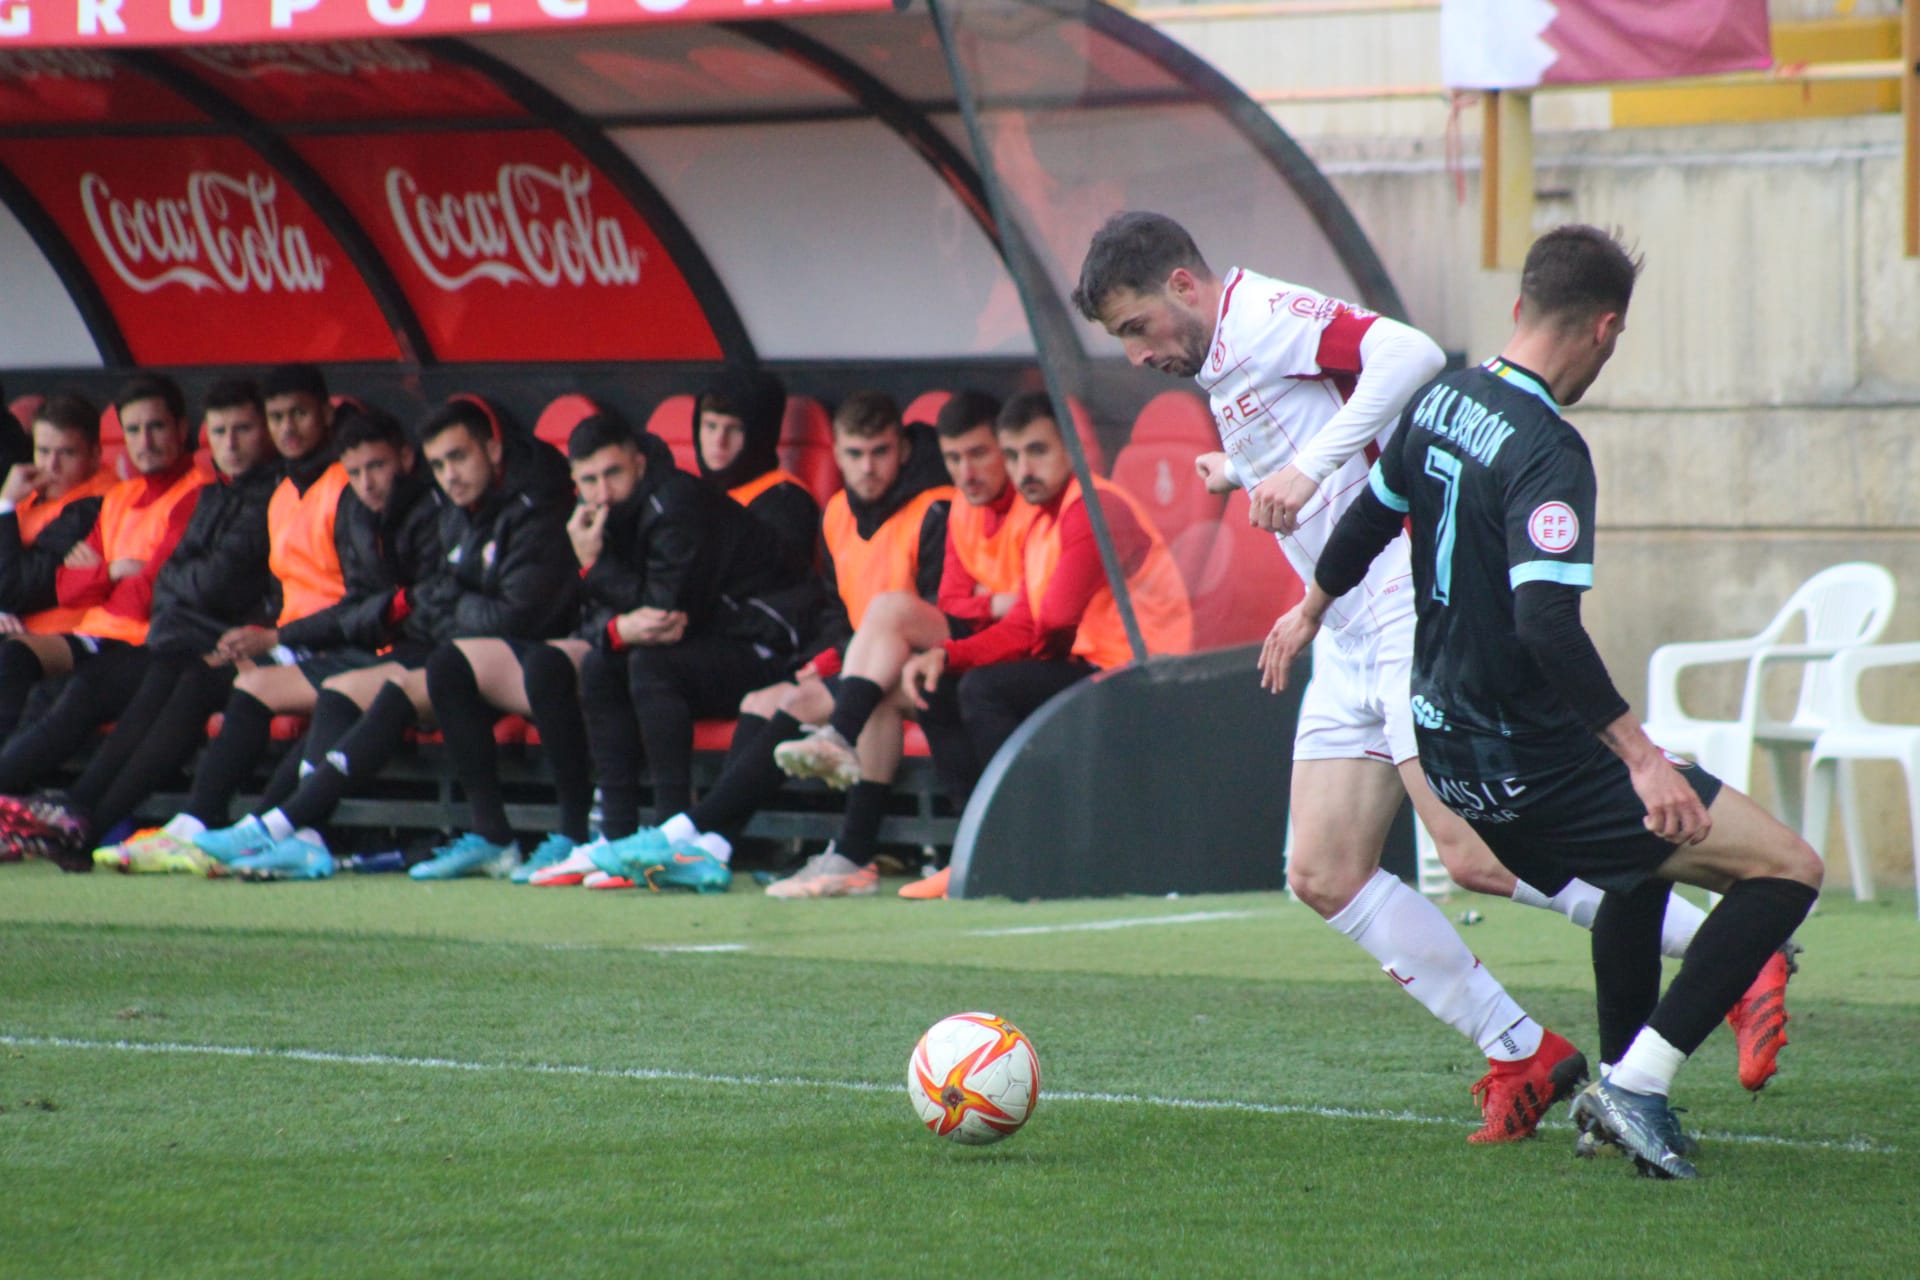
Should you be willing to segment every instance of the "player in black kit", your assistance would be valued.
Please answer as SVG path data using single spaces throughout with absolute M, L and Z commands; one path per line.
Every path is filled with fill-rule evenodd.
M 1441 378 L 1414 395 L 1371 474 L 1369 492 L 1347 512 L 1324 551 L 1307 597 L 1270 638 L 1261 663 L 1267 685 L 1277 689 L 1330 603 L 1352 588 L 1406 519 L 1411 525 L 1418 616 L 1411 698 L 1423 770 L 1441 799 L 1468 820 L 1510 871 L 1549 893 L 1577 875 L 1607 890 L 1592 932 L 1603 1061 L 1617 1065 L 1575 1100 L 1581 1130 L 1625 1147 L 1643 1172 L 1668 1178 L 1698 1176 L 1666 1095 L 1676 1071 L 1785 945 L 1816 899 L 1822 864 L 1806 843 L 1744 795 L 1653 745 L 1615 688 L 1579 617 L 1579 593 L 1592 584 L 1595 475 L 1584 440 L 1561 415 L 1599 376 L 1622 331 L 1639 263 L 1605 232 L 1569 225 L 1536 241 L 1523 269 L 1515 332 L 1499 358 Z M 1658 922 L 1674 881 L 1726 894 L 1698 931 L 1664 997 L 1659 992 Z

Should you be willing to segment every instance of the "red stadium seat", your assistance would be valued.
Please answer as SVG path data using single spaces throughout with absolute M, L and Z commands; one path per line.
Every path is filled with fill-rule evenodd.
M 125 458 L 124 435 L 116 407 L 110 404 L 102 413 L 100 423 L 101 466 L 112 474 L 122 479 L 132 478 L 132 468 Z
M 805 396 L 790 396 L 787 401 L 780 439 L 779 451 L 782 466 L 801 480 L 823 507 L 831 496 L 841 488 L 841 476 L 834 460 L 831 417 L 819 402 Z
M 308 717 L 297 715 L 275 715 L 270 722 L 270 739 L 276 742 L 291 742 L 299 740 L 306 732 L 309 722 Z M 224 723 L 224 714 L 217 713 L 209 718 L 206 727 L 206 735 L 209 741 L 217 737 Z
M 1196 648 L 1216 648 L 1262 641 L 1276 619 L 1301 599 L 1305 588 L 1271 534 L 1249 524 L 1250 499 L 1243 489 L 1229 494 L 1224 513 L 1202 560 L 1195 555 L 1193 539 L 1175 548 L 1176 558 L 1193 557 L 1194 563 L 1183 560 L 1192 599 Z M 1200 534 L 1205 526 L 1194 526 L 1188 533 Z
M 33 418 L 45 400 L 44 396 L 29 393 L 14 398 L 9 405 L 9 410 L 22 427 L 31 430 Z
M 1091 416 L 1083 403 L 1076 397 L 1069 397 L 1069 406 L 1075 422 L 1076 430 L 1090 469 L 1095 475 L 1107 476 L 1106 457 Z
M 645 429 L 666 443 L 672 451 L 677 466 L 694 475 L 699 474 L 694 414 L 696 399 L 693 395 L 682 394 L 668 397 L 655 408 L 647 421 Z
M 1189 529 L 1218 521 L 1225 497 L 1208 492 L 1194 469 L 1194 457 L 1218 446 L 1212 419 L 1203 401 L 1189 393 L 1174 391 L 1159 395 L 1146 406 L 1136 420 L 1132 436 L 1116 457 L 1111 479 L 1147 508 L 1161 534 L 1171 542 Z
M 702 720 L 695 723 L 694 750 L 701 752 L 725 752 L 731 745 L 737 722 L 730 720 Z M 908 721 L 903 735 L 904 753 L 908 757 L 930 758 L 930 750 L 923 731 L 917 723 Z
M 908 423 L 920 422 L 929 425 L 934 425 L 939 412 L 951 398 L 951 394 L 943 390 L 931 390 L 921 394 L 910 403 L 903 412 L 903 422 Z
M 543 410 L 535 425 L 534 434 L 536 438 L 553 446 L 565 454 L 569 439 L 575 427 L 586 418 L 600 412 L 600 406 L 584 395 L 570 393 L 559 396 Z

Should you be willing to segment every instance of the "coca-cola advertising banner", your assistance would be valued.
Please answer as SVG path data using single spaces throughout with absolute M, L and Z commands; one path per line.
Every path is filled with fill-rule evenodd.
M 385 258 L 418 316 L 436 357 L 442 361 L 716 360 L 721 350 L 699 302 L 651 229 L 608 180 L 563 138 L 539 130 L 462 133 L 325 136 L 297 140 L 298 151 L 325 177 Z
M 0 43 L 0 120 L 9 125 L 52 123 L 90 123 L 133 119 L 148 123 L 176 123 L 205 120 L 204 114 L 148 77 L 117 64 L 104 54 L 83 50 L 13 50 Z
M 232 139 L 206 138 L 0 141 L 0 164 L 25 185 L 71 243 L 116 319 L 138 364 L 171 365 L 399 359 L 392 331 L 341 247 L 313 210 L 249 147 Z
M 732 20 L 794 16 L 807 13 L 883 10 L 892 7 L 891 0 L 0 0 L 0 46 L 161 45 L 475 34 L 493 31 L 547 30 L 635 24 L 665 20 Z

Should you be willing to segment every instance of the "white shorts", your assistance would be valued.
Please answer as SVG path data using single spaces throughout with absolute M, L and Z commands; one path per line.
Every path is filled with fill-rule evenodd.
M 1410 615 L 1358 635 L 1320 631 L 1313 644 L 1313 673 L 1302 699 L 1293 752 L 1293 759 L 1373 759 L 1396 765 L 1418 756 L 1410 705 L 1410 678 L 1415 619 Z

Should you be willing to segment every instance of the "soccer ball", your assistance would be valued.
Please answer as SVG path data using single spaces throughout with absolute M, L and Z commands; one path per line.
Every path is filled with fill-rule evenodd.
M 926 1032 L 910 1056 L 907 1079 L 910 1098 L 923 1123 L 935 1134 L 966 1145 L 992 1144 L 1017 1131 L 1031 1115 L 1039 1095 L 1040 1069 L 1033 1045 L 1023 1033 L 1000 1017 L 982 1012 L 966 1012 L 943 1019 Z

